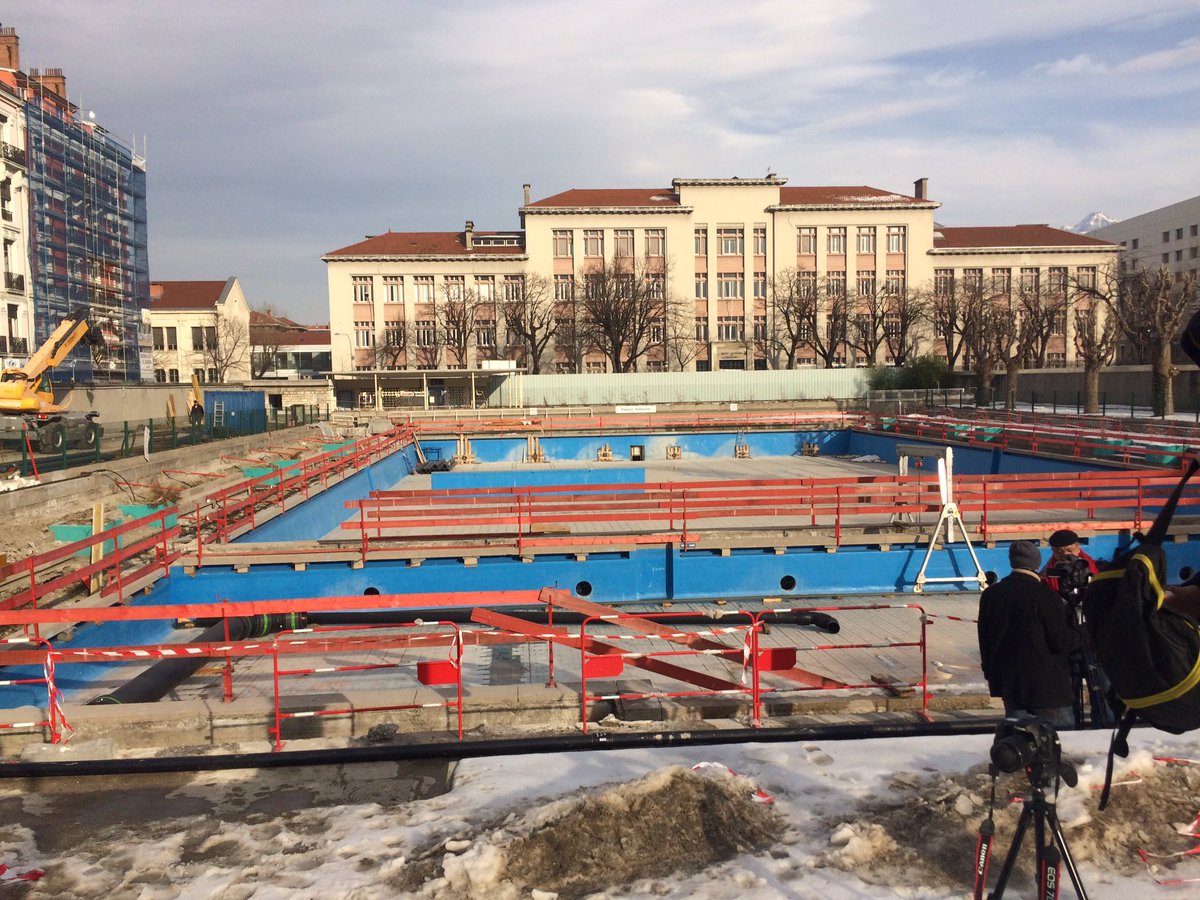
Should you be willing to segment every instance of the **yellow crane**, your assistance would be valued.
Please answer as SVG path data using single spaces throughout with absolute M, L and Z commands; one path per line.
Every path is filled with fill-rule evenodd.
M 93 449 L 101 434 L 100 426 L 95 420 L 96 412 L 81 413 L 69 410 L 71 395 L 62 403 L 56 403 L 49 373 L 81 342 L 96 348 L 104 348 L 103 334 L 90 320 L 89 311 L 85 308 L 75 310 L 66 316 L 46 341 L 37 349 L 23 366 L 5 369 L 0 375 L 0 441 L 23 441 L 27 433 L 43 451 L 58 452 L 69 444 L 79 444 Z

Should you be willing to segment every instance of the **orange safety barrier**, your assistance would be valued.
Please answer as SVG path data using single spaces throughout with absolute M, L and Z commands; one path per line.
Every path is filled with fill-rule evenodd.
M 759 725 L 758 681 L 754 677 L 746 688 L 746 668 L 754 668 L 757 655 L 757 636 L 760 627 L 754 614 L 748 611 L 739 611 L 729 616 L 746 616 L 746 624 L 710 628 L 698 631 L 674 631 L 657 634 L 635 633 L 602 635 L 605 642 L 624 641 L 664 640 L 686 645 L 681 649 L 659 650 L 642 650 L 628 654 L 611 652 L 612 643 L 604 643 L 599 653 L 589 649 L 588 626 L 598 624 L 611 625 L 625 621 L 656 622 L 695 614 L 685 612 L 591 615 L 581 623 L 579 639 L 581 659 L 581 713 L 583 734 L 588 734 L 588 701 L 715 696 L 748 696 L 753 711 L 754 725 Z M 714 687 L 677 691 L 619 691 L 593 695 L 588 692 L 588 679 L 615 678 L 622 673 L 625 659 L 632 655 L 642 664 L 651 659 L 674 658 L 688 656 L 715 656 L 726 658 L 737 655 L 743 666 L 742 684 L 730 687 Z M 742 647 L 726 646 L 713 639 L 743 633 Z M 699 672 L 683 679 L 695 685 Z
M 457 734 L 461 741 L 463 734 L 462 664 L 463 642 L 459 627 L 452 622 L 430 621 L 395 625 L 335 626 L 287 630 L 280 633 L 273 643 L 273 680 L 275 725 L 271 730 L 275 738 L 274 750 L 279 751 L 283 748 L 282 723 L 288 719 L 352 715 L 356 713 L 425 708 L 454 708 L 457 712 Z M 456 698 L 435 703 L 392 704 L 380 706 L 291 711 L 284 712 L 281 707 L 280 681 L 281 677 L 399 669 L 405 664 L 397 662 L 315 666 L 285 670 L 279 667 L 279 651 L 295 654 L 301 652 L 326 654 L 362 651 L 362 642 L 352 638 L 350 633 L 367 631 L 376 634 L 382 629 L 412 629 L 432 626 L 448 628 L 450 632 L 378 638 L 372 642 L 374 649 L 409 649 L 425 639 L 432 646 L 439 637 L 450 637 L 450 654 L 447 660 L 423 660 L 416 663 L 417 679 L 424 685 L 455 684 Z M 336 637 L 310 638 L 306 635 L 331 635 L 341 635 L 342 641 Z
M 867 413 L 788 413 L 747 411 L 732 413 L 715 412 L 695 415 L 651 414 L 616 414 L 597 416 L 523 416 L 519 418 L 432 420 L 409 415 L 403 416 L 393 413 L 390 417 L 393 422 L 402 421 L 419 434 L 440 435 L 448 433 L 462 433 L 533 432 L 541 434 L 563 431 L 590 431 L 602 433 L 618 431 L 645 431 L 748 430 L 767 428 L 796 428 L 818 426 L 839 429 L 863 424 L 871 418 Z
M 3 643 L 10 644 L 24 643 L 44 645 L 45 653 L 42 661 L 43 669 L 43 676 L 39 678 L 31 678 L 0 680 L 0 687 L 44 683 L 47 689 L 46 720 L 23 722 L 0 722 L 0 729 L 48 728 L 50 737 L 50 743 L 57 744 L 63 741 L 63 730 L 73 733 L 74 729 L 68 723 L 61 709 L 62 696 L 54 681 L 56 654 L 48 641 L 23 637 L 3 639 Z
M 927 673 L 928 661 L 927 638 L 927 615 L 923 607 L 916 604 L 864 604 L 855 605 L 795 607 L 778 612 L 828 612 L 900 609 L 911 609 L 918 613 L 919 635 L 917 640 L 899 641 L 814 644 L 805 646 L 763 648 L 763 652 L 755 654 L 753 674 L 756 680 L 755 695 L 760 703 L 764 693 L 779 694 L 801 691 L 826 690 L 887 689 L 915 688 L 920 690 L 921 704 L 920 716 L 929 722 L 928 703 L 929 698 Z M 888 648 L 920 648 L 920 681 L 913 683 L 883 683 L 875 681 L 843 685 L 837 688 L 815 688 L 811 686 L 763 688 L 758 682 L 764 671 L 773 672 L 776 668 L 791 669 L 795 664 L 798 653 L 815 653 Z M 756 627 L 761 628 L 764 619 L 776 611 L 763 611 L 755 615 Z

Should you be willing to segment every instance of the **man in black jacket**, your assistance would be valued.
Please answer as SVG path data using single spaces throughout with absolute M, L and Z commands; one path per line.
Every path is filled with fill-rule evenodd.
M 1037 716 L 1055 727 L 1070 727 L 1074 723 L 1069 655 L 1081 648 L 1081 635 L 1069 625 L 1066 609 L 1061 597 L 1042 582 L 1039 573 L 1041 554 L 1033 543 L 1019 540 L 1009 548 L 1012 573 L 983 592 L 980 600 L 978 629 L 981 663 L 992 696 L 1003 697 L 1006 717 Z

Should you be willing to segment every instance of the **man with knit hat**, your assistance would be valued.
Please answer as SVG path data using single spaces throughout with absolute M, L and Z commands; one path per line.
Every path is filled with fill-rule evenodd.
M 1069 623 L 1067 612 L 1060 596 L 1043 582 L 1039 573 L 1041 554 L 1033 543 L 1019 540 L 1011 545 L 1008 556 L 1013 572 L 983 592 L 979 606 L 978 627 L 981 664 L 991 695 L 1003 698 L 1006 717 L 1036 716 L 1057 728 L 1074 725 L 1070 654 L 1081 649 L 1081 636 Z

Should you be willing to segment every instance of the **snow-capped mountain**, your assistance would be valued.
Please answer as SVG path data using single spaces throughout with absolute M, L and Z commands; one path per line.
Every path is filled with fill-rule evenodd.
M 1063 226 L 1063 230 L 1079 234 L 1087 234 L 1098 229 L 1119 222 L 1102 211 L 1097 211 L 1089 214 L 1073 226 Z

